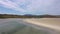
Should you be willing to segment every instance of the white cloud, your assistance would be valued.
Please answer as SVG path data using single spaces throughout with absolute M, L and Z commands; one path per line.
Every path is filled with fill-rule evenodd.
M 13 9 L 19 11 L 24 11 L 22 12 L 29 11 L 35 11 L 39 9 L 40 10 L 48 10 L 47 7 L 52 4 L 52 2 L 55 0 L 16 0 L 13 2 L 9 0 L 0 0 L 0 5 L 1 3 L 4 7 Z M 20 5 L 27 5 L 25 7 L 26 9 L 21 8 Z M 30 4 L 29 5 L 29 3 L 30 3 Z
M 3 1 L 5 0 L 0 0 L 0 4 L 4 7 L 9 8 L 14 10 L 19 11 L 25 12 L 25 10 L 21 8 L 19 8 L 19 5 L 15 3 L 8 0 Z
M 59 13 L 60 9 L 60 6 L 59 8 L 60 4 L 60 3 L 57 2 L 60 0 L 14 0 L 14 2 L 9 0 L 0 0 L 0 5 L 1 3 L 4 7 L 8 8 L 19 11 L 26 12 L 27 12 L 40 11 L 47 13 L 50 13 L 55 11 L 56 14 L 58 10 Z M 25 9 L 21 7 L 22 4 L 25 8 Z
M 30 0 L 30 3 L 32 3 L 27 6 L 27 10 L 30 11 L 42 10 L 46 10 L 48 6 L 52 5 L 52 4 L 54 0 Z

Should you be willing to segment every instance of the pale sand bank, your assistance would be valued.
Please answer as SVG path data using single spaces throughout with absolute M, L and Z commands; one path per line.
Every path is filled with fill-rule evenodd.
M 60 18 L 41 18 L 37 19 L 29 19 L 23 20 L 29 23 L 36 24 L 34 25 L 42 26 L 50 28 L 57 30 L 60 30 Z

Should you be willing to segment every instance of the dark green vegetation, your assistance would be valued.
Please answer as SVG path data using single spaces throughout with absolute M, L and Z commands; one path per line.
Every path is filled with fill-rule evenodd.
M 32 15 L 28 14 L 24 15 L 17 15 L 5 14 L 0 14 L 0 18 L 60 18 L 60 15 L 47 15 L 49 14 L 43 15 Z

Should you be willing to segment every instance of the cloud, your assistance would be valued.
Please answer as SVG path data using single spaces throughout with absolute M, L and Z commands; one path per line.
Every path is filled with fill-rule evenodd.
M 19 11 L 25 12 L 25 10 L 19 7 L 19 5 L 15 3 L 8 0 L 3 1 L 5 0 L 0 0 L 0 4 L 4 7 L 9 8 L 14 10 Z
M 54 0 L 29 0 L 30 2 L 30 4 L 26 7 L 28 11 L 36 11 L 41 10 L 44 11 L 42 10 L 47 10 L 47 7 L 51 5 L 52 5 L 52 4 Z
M 35 13 L 42 12 L 43 13 L 54 14 L 58 14 L 58 11 L 60 14 L 59 10 L 60 12 L 60 0 L 0 0 L 0 5 L 2 5 L 4 7 L 18 11 L 28 13 L 28 12 L 32 13 L 30 12 Z
M 30 4 L 27 8 L 29 11 L 32 10 L 37 12 L 35 13 L 42 12 L 46 14 L 59 14 L 60 12 L 60 0 L 33 0 L 31 6 Z

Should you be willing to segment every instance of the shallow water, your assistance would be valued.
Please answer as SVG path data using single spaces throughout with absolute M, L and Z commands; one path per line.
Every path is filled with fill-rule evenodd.
M 4 19 L 1 21 L 0 19 L 0 34 L 58 34 L 60 33 L 55 33 L 55 30 L 52 30 L 46 27 L 39 26 L 32 24 L 31 24 L 27 22 L 23 21 L 25 19 Z
M 5 23 L 0 25 L 0 34 L 48 34 L 48 32 L 43 31 L 30 26 L 25 25 L 17 22 L 15 21 L 9 21 L 11 22 L 7 22 Z

